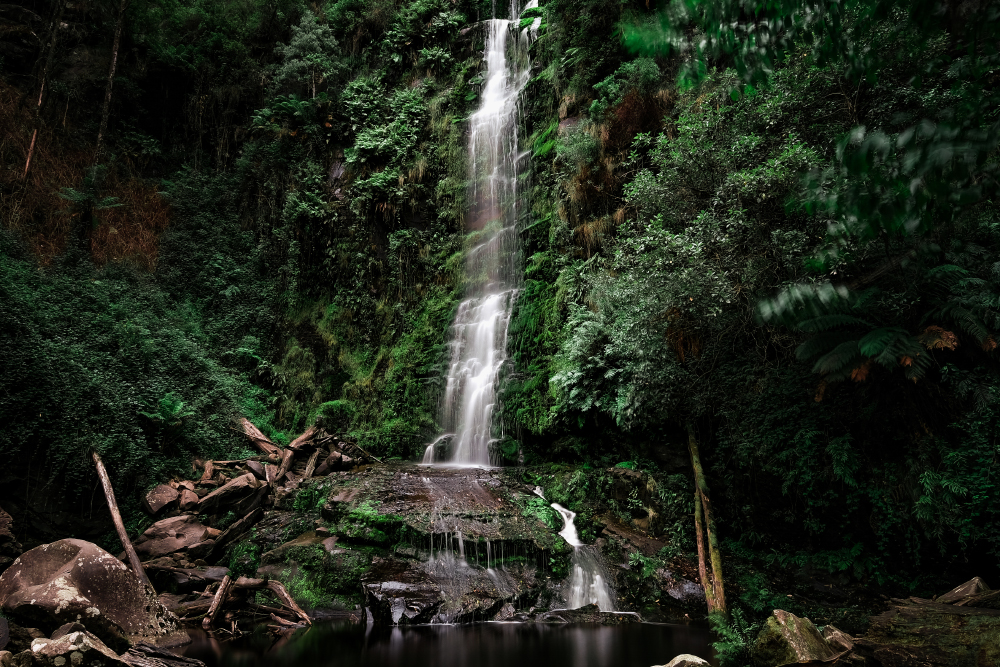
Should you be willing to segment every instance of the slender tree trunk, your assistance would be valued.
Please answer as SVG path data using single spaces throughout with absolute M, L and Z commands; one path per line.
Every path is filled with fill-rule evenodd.
M 99 454 L 95 451 L 92 455 L 104 492 L 115 527 L 121 542 L 130 562 L 132 570 L 140 582 L 155 592 L 135 551 L 130 541 L 119 511 L 113 489 L 105 467 Z
M 130 0 L 122 0 L 117 18 L 112 49 L 112 57 L 106 87 L 101 118 L 94 155 L 94 165 L 99 162 L 102 141 L 107 128 L 112 97 L 113 81 L 116 71 L 118 55 L 125 14 Z
M 702 523 L 702 508 L 700 494 L 696 489 L 694 496 L 694 512 L 700 581 L 704 589 L 707 605 L 708 612 L 713 613 L 715 606 L 714 595 L 713 588 L 707 574 L 705 547 Z
M 689 437 L 689 448 L 695 479 L 696 491 L 701 508 L 704 514 L 704 521 L 708 540 L 708 549 L 712 571 L 714 607 L 714 611 L 718 611 L 724 614 L 728 613 L 725 598 L 721 556 L 718 544 L 717 532 L 715 528 L 707 485 L 702 468 L 698 446 L 693 426 L 689 424 L 687 428 Z
M 41 124 L 41 112 L 45 97 L 48 76 L 51 69 L 56 47 L 61 21 L 66 5 L 65 0 L 59 0 L 54 12 L 48 40 L 47 53 L 43 56 L 44 60 L 39 73 L 39 93 L 35 111 L 32 137 L 27 154 L 22 180 L 26 181 L 31 165 L 36 147 Z

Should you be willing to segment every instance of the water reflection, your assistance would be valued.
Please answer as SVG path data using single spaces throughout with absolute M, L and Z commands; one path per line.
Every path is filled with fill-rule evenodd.
M 217 642 L 205 636 L 198 637 L 185 653 L 204 661 L 211 667 L 264 667 L 269 665 L 324 667 L 344 666 L 358 667 L 527 667 L 534 665 L 549 667 L 647 667 L 664 664 L 678 654 L 688 652 L 711 660 L 709 644 L 712 638 L 707 628 L 696 626 L 637 624 L 618 627 L 493 623 L 447 626 L 439 625 L 404 628 L 368 628 L 354 623 L 332 623 L 300 631 L 275 643 L 272 636 L 262 631 L 227 642 Z

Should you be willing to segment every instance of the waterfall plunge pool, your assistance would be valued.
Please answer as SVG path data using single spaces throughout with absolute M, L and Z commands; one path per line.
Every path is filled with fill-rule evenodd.
M 316 625 L 277 640 L 263 626 L 255 632 L 224 641 L 197 631 L 184 654 L 202 660 L 210 667 L 489 667 L 644 667 L 666 664 L 678 654 L 691 653 L 716 664 L 710 646 L 714 638 L 708 626 L 640 623 L 610 627 L 585 624 L 563 625 L 497 622 L 457 625 L 431 625 L 400 627 L 368 626 L 347 621 L 334 621 Z

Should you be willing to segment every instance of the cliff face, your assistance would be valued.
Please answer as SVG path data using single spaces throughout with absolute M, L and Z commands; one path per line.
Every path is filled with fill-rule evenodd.
M 862 2 L 845 22 L 790 29 L 760 51 L 728 49 L 719 28 L 747 20 L 725 1 L 702 14 L 662 16 L 642 2 L 553 1 L 519 12 L 511 30 L 532 30 L 529 77 L 520 98 L 517 243 L 524 268 L 508 325 L 490 445 L 498 461 L 555 477 L 584 530 L 642 530 L 679 552 L 694 551 L 688 436 L 700 442 L 723 549 L 735 561 L 739 604 L 758 611 L 778 605 L 780 586 L 814 588 L 846 608 L 861 585 L 917 589 L 943 572 L 948 584 L 994 572 L 997 524 L 990 502 L 996 447 L 997 220 L 992 22 L 967 16 L 990 8 L 944 5 L 945 30 L 902 2 L 887 14 Z M 238 459 L 251 453 L 233 423 L 244 416 L 280 445 L 319 419 L 380 457 L 416 460 L 442 432 L 440 404 L 449 370 L 449 330 L 468 283 L 484 279 L 465 270 L 477 237 L 470 229 L 469 120 L 483 96 L 485 26 L 493 6 L 469 0 L 345 0 L 310 6 L 297 2 L 96 4 L 41 0 L 4 6 L 0 91 L 0 168 L 0 449 L 23 484 L 0 492 L 27 544 L 57 538 L 49 524 L 96 538 L 106 526 L 87 501 L 96 484 L 85 454 L 97 448 L 109 464 L 132 532 L 147 528 L 138 500 L 154 483 L 189 475 L 192 458 Z M 634 594 L 652 603 L 660 590 L 650 583 L 674 553 L 626 555 Z M 587 499 L 592 470 L 610 471 L 598 498 Z M 624 470 L 643 476 L 646 485 L 613 490 Z M 785 571 L 777 582 L 760 573 L 776 552 Z M 82 506 L 95 520 L 73 521 Z

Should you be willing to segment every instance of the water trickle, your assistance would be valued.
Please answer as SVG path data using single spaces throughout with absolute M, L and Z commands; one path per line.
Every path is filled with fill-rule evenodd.
M 575 549 L 571 561 L 572 572 L 567 597 L 567 608 L 572 609 L 596 603 L 601 611 L 609 612 L 616 610 L 606 576 L 594 548 L 580 542 L 574 522 L 576 514 L 557 503 L 550 506 L 557 511 L 564 521 L 564 528 L 559 534 Z
M 507 329 L 520 282 L 519 247 L 516 230 L 519 206 L 517 188 L 518 172 L 525 155 L 518 151 L 517 122 L 518 97 L 531 76 L 528 48 L 538 26 L 518 30 L 519 0 L 512 0 L 509 19 L 492 19 L 486 22 L 485 77 L 480 107 L 470 118 L 470 168 L 472 205 L 467 223 L 472 245 L 466 259 L 467 298 L 460 304 L 451 331 L 449 367 L 441 411 L 441 423 L 447 431 L 455 433 L 449 464 L 488 467 L 493 461 L 490 450 L 500 426 L 495 423 L 497 378 L 506 360 Z M 432 444 L 425 452 L 423 463 L 433 463 L 437 458 Z M 537 0 L 529 0 L 528 7 L 537 6 Z

